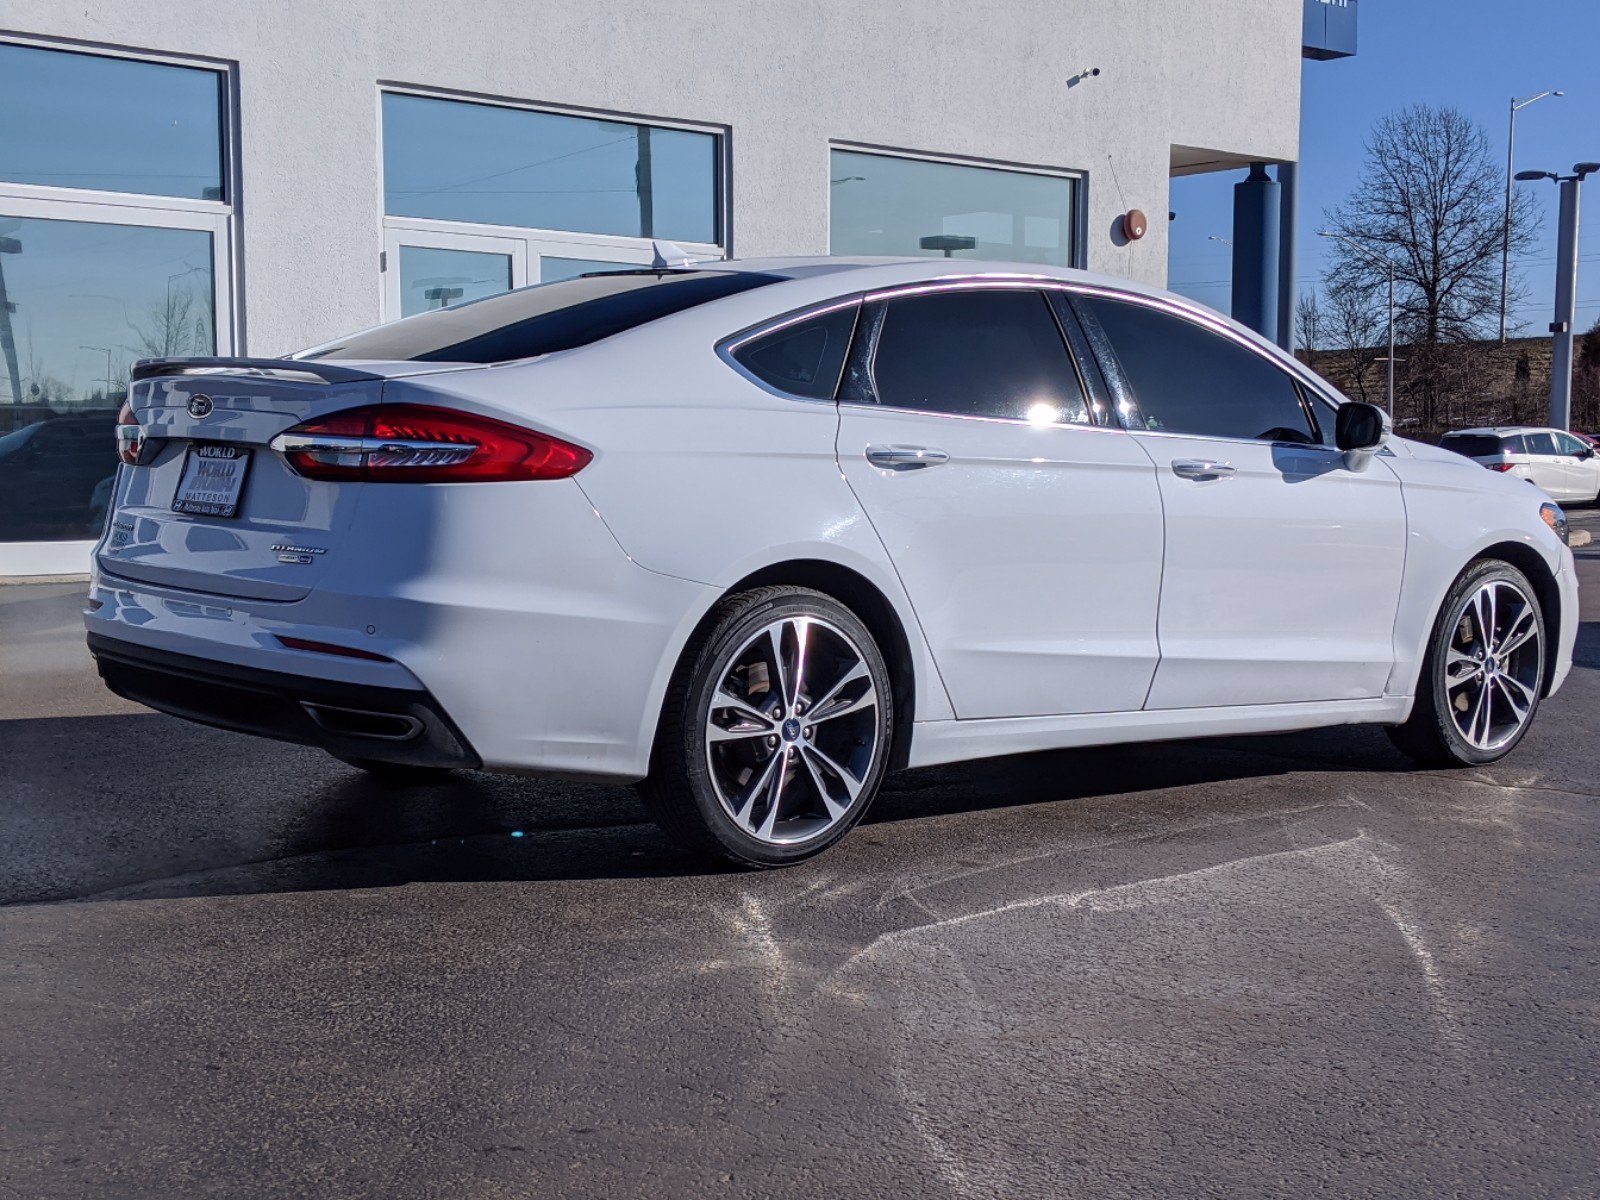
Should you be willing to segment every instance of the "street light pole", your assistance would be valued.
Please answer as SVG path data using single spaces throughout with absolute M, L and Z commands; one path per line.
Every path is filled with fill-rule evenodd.
M 1396 307 L 1396 285 L 1394 260 L 1386 255 L 1381 257 L 1368 250 L 1349 237 L 1331 231 L 1319 230 L 1318 235 L 1340 241 L 1371 261 L 1382 265 L 1387 272 L 1388 288 L 1388 348 L 1387 371 L 1387 410 L 1392 421 L 1395 415 Z
M 1565 176 L 1543 171 L 1519 171 L 1514 178 L 1523 181 L 1549 179 L 1558 183 L 1560 195 L 1554 319 L 1550 327 L 1553 340 L 1551 373 L 1550 426 L 1563 430 L 1570 430 L 1573 354 L 1575 333 L 1581 184 L 1587 175 L 1600 172 L 1600 162 L 1575 163 L 1572 175 Z
M 1509 262 L 1512 220 L 1512 192 L 1516 114 L 1519 110 L 1547 97 L 1563 97 L 1564 91 L 1551 90 L 1521 99 L 1514 97 L 1510 99 L 1503 236 L 1500 329 L 1500 342 L 1503 346 L 1507 340 L 1509 281 Z

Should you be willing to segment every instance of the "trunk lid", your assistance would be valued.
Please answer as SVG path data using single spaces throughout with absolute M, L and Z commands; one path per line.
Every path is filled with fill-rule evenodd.
M 302 598 L 314 588 L 361 501 L 363 484 L 311 481 L 298 476 L 268 443 L 278 434 L 310 418 L 382 400 L 386 372 L 283 361 L 193 360 L 141 363 L 135 371 L 129 401 L 149 443 L 138 466 L 120 466 L 108 525 L 96 554 L 101 571 L 135 581 L 235 598 L 288 602 Z M 192 456 L 231 459 L 248 455 L 234 514 L 174 511 L 180 483 Z

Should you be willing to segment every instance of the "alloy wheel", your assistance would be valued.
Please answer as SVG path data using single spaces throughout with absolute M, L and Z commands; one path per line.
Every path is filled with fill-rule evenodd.
M 790 616 L 767 624 L 748 638 L 730 658 L 710 698 L 705 729 L 705 754 L 716 797 L 730 818 L 748 835 L 767 844 L 788 845 L 821 837 L 852 812 L 881 752 L 879 697 L 866 657 L 853 639 L 832 623 L 815 616 Z
M 1445 699 L 1457 731 L 1466 742 L 1477 750 L 1488 752 L 1504 747 L 1520 734 L 1535 707 L 1542 666 L 1542 648 L 1534 602 L 1519 586 L 1505 579 L 1489 579 L 1469 595 L 1457 618 L 1447 649 L 1444 671 Z

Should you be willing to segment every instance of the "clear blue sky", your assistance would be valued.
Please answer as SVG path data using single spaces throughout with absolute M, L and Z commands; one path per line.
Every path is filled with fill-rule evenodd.
M 1358 56 L 1330 62 L 1306 61 L 1303 66 L 1299 275 L 1302 288 L 1320 285 L 1326 241 L 1315 236 L 1325 212 L 1343 199 L 1362 170 L 1366 135 L 1380 116 L 1416 102 L 1458 107 L 1484 127 L 1495 161 L 1504 164 L 1508 99 L 1555 88 L 1567 93 L 1523 109 L 1518 115 L 1516 169 L 1568 170 L 1575 161 L 1600 160 L 1600 0 L 1361 0 Z M 1206 236 L 1231 237 L 1231 185 L 1244 175 L 1242 171 L 1173 180 L 1170 275 L 1172 289 L 1225 310 L 1229 305 L 1230 251 Z M 1515 185 L 1533 189 L 1546 217 L 1540 243 L 1515 263 L 1527 284 L 1527 303 L 1512 315 L 1528 334 L 1543 333 L 1552 317 L 1557 188 L 1547 183 Z M 1600 315 L 1600 175 L 1584 186 L 1585 220 L 1580 232 L 1579 327 L 1586 330 Z

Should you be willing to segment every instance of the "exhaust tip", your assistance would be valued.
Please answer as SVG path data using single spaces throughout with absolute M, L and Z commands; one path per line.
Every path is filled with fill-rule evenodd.
M 330 733 L 345 737 L 368 738 L 394 742 L 410 740 L 420 734 L 424 727 L 422 722 L 409 714 L 389 713 L 340 707 L 310 702 L 302 702 L 303 709 L 318 726 Z

